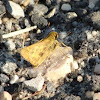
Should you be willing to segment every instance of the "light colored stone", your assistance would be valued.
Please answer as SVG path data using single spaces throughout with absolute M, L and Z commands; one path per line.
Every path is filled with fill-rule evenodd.
M 15 44 L 12 39 L 9 39 L 5 44 L 8 48 L 8 49 L 12 51 L 13 50 L 15 49 Z
M 24 81 L 25 86 L 31 90 L 34 91 L 40 91 L 43 87 L 44 82 L 44 78 L 40 75 L 37 76 L 37 77 L 30 80 L 28 80 Z
M 76 62 L 73 63 L 73 57 L 74 56 L 70 55 L 68 56 L 67 56 L 61 59 L 62 60 L 58 63 L 60 64 L 56 64 L 58 65 L 54 67 L 54 66 L 47 69 L 47 71 L 45 75 L 46 79 L 50 81 L 51 82 L 55 83 L 55 85 L 57 81 L 62 78 L 65 78 L 68 73 L 70 73 L 75 70 L 78 66 Z M 76 65 L 73 65 L 74 64 Z M 74 67 L 75 67 L 75 68 L 74 69 Z
M 100 92 L 96 93 L 95 93 L 93 97 L 93 100 L 100 100 Z
M 100 34 L 99 31 L 92 31 L 92 35 L 95 37 Z
M 6 4 L 6 8 L 9 13 L 15 18 L 19 19 L 20 17 L 24 17 L 24 15 L 25 17 L 24 12 L 20 5 L 17 4 L 12 1 L 8 1 Z
M 93 97 L 94 93 L 94 91 L 87 91 L 86 94 L 86 96 L 88 99 Z
M 89 41 L 94 39 L 92 33 L 91 32 L 86 30 L 87 40 Z
M 68 34 L 64 31 L 65 32 L 60 32 L 59 35 L 60 39 L 64 39 L 67 35 Z
M 34 6 L 34 13 L 36 13 L 40 16 L 45 14 L 46 12 L 47 14 L 48 8 L 48 7 L 42 4 L 37 4 L 35 5 Z
M 54 8 L 53 8 L 51 12 L 47 15 L 45 17 L 49 18 L 53 17 L 56 11 L 56 7 Z
M 78 77 L 77 75 L 77 80 L 78 82 L 82 82 L 83 80 L 83 78 L 80 74 Z
M 10 81 L 10 84 L 13 84 L 17 82 L 19 78 L 17 75 L 14 75 Z
M 100 74 L 100 64 L 96 64 L 94 70 L 95 73 Z
M 10 94 L 6 91 L 2 91 L 4 92 L 0 92 L 0 100 L 12 100 L 12 98 L 11 94 Z
M 13 62 L 6 61 L 6 62 L 1 68 L 2 71 L 7 74 L 11 74 L 14 70 L 15 72 L 15 70 L 17 67 L 17 65 Z
M 66 11 L 70 11 L 71 9 L 71 5 L 66 3 L 67 4 L 62 4 L 61 9 L 61 10 Z
M 65 21 L 67 22 L 72 20 L 70 19 L 73 19 L 77 17 L 77 14 L 74 12 L 69 12 L 65 14 Z
M 97 0 L 89 0 L 89 4 L 88 7 L 92 9 L 93 8 L 95 7 L 95 4 L 99 1 Z

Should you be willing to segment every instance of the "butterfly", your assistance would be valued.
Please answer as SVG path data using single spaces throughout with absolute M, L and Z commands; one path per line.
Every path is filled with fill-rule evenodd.
M 50 56 L 55 49 L 60 46 L 60 44 L 57 39 L 58 37 L 58 33 L 54 31 L 50 32 L 48 36 L 42 39 L 36 43 L 22 49 L 21 50 L 20 54 L 21 54 L 23 58 L 29 62 L 35 67 L 37 67 L 42 64 L 45 60 L 46 59 L 49 57 L 50 57 Z

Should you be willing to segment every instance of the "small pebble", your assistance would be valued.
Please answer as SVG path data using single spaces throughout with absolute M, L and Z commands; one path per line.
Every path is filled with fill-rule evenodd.
M 2 1 L 0 1 L 0 15 L 4 13 L 5 12 L 6 12 L 5 6 L 4 6 Z
M 100 92 L 96 93 L 95 93 L 93 97 L 93 100 L 100 100 Z
M 11 94 L 10 94 L 6 91 L 2 91 L 4 92 L 0 92 L 0 100 L 12 100 L 12 98 Z
M 44 78 L 40 75 L 39 75 L 35 78 L 30 79 L 32 80 L 28 80 L 24 81 L 24 83 L 25 87 L 26 87 L 33 91 L 40 91 L 43 87 L 44 82 Z
M 48 82 L 47 85 L 47 91 L 48 93 L 53 92 L 55 91 L 55 87 L 54 87 L 53 83 Z
M 92 33 L 90 31 L 86 31 L 87 39 L 89 41 L 94 39 Z
M 60 32 L 59 35 L 60 39 L 64 39 L 67 35 L 68 34 L 64 31 L 65 32 Z
M 24 17 L 24 15 L 25 17 L 24 12 L 20 5 L 19 5 L 12 1 L 8 1 L 6 4 L 6 8 L 7 10 L 14 18 L 19 19 L 20 17 Z
M 2 71 L 7 74 L 11 74 L 14 70 L 15 72 L 15 70 L 17 67 L 17 66 L 14 62 L 5 61 L 7 62 L 1 67 L 1 71 Z
M 15 44 L 12 39 L 8 39 L 8 40 L 5 44 L 8 48 L 8 49 L 12 51 L 13 50 L 14 50 L 16 46 L 15 45 Z
M 96 37 L 96 36 L 100 34 L 99 31 L 92 31 L 92 35 Z
M 9 77 L 8 76 L 4 74 L 0 74 L 0 81 L 1 83 L 5 83 L 9 81 Z
M 40 16 L 45 15 L 43 14 L 47 13 L 48 9 L 48 7 L 42 4 L 36 4 L 38 5 L 34 5 L 34 11 L 32 11 Z
M 88 99 L 93 97 L 94 93 L 94 91 L 87 91 L 86 94 L 86 96 Z
M 2 86 L 0 86 L 0 92 L 3 92 L 4 91 L 4 87 Z
M 19 78 L 17 75 L 14 75 L 11 80 L 10 83 L 11 84 L 13 84 L 17 82 Z
M 99 0 L 89 0 L 89 4 L 88 7 L 92 9 L 93 9 L 98 1 Z
M 83 80 L 83 78 L 80 74 L 78 77 L 77 75 L 77 80 L 78 82 L 82 82 Z
M 94 70 L 95 73 L 100 74 L 100 64 L 96 64 Z
M 71 9 L 71 5 L 69 4 L 64 4 L 61 6 L 61 10 L 66 11 L 70 11 Z

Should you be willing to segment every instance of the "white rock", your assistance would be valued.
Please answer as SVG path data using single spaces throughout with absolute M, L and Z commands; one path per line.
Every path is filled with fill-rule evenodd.
M 87 39 L 89 41 L 94 39 L 92 33 L 90 31 L 86 31 Z
M 96 36 L 100 34 L 99 31 L 92 31 L 92 35 L 96 37 Z
M 15 44 L 12 39 L 9 39 L 5 44 L 8 48 L 8 49 L 12 51 L 13 50 L 15 49 Z
M 99 1 L 97 0 L 89 0 L 89 4 L 88 7 L 92 9 L 93 8 L 95 7 L 95 4 Z
M 6 3 L 6 8 L 9 13 L 15 18 L 19 19 L 20 17 L 24 17 L 24 15 L 25 17 L 24 12 L 20 5 L 17 4 L 12 1 L 8 1 L 8 3 Z
M 100 64 L 96 64 L 94 70 L 95 73 L 100 74 Z
M 12 98 L 11 94 L 10 94 L 6 91 L 2 91 L 4 92 L 0 92 L 0 100 L 12 100 Z
M 65 11 L 70 11 L 71 9 L 71 5 L 66 3 L 67 4 L 63 4 L 61 7 L 62 10 Z
M 11 80 L 10 83 L 11 84 L 13 84 L 17 82 L 19 78 L 17 75 L 14 75 Z
M 96 93 L 95 93 L 93 97 L 93 100 L 100 100 L 100 92 Z
M 77 16 L 78 15 L 74 12 L 69 12 L 65 14 L 65 19 L 67 23 L 68 19 L 70 20 L 76 18 Z
M 54 83 L 54 82 L 57 82 L 60 78 L 64 78 L 68 73 L 70 73 L 73 71 L 78 67 L 78 64 L 76 62 L 73 63 L 73 56 L 72 55 L 67 56 L 66 58 L 62 58 L 61 61 L 57 66 L 54 67 L 51 67 L 47 69 L 47 72 L 46 73 L 45 76 L 47 80 L 49 80 L 49 81 Z M 56 83 L 55 84 L 56 84 Z
M 9 74 L 11 74 L 14 70 L 15 72 L 15 70 L 17 67 L 17 65 L 13 62 L 6 61 L 6 64 L 1 67 L 1 69 L 4 73 Z
M 30 80 L 24 81 L 25 86 L 31 90 L 34 91 L 40 91 L 43 87 L 44 82 L 44 78 L 40 75 L 37 76 L 37 77 Z
M 78 82 L 82 82 L 83 80 L 83 78 L 80 74 L 78 77 L 77 75 L 77 80 Z

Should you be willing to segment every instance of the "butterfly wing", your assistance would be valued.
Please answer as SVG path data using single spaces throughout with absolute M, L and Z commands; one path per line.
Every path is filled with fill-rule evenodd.
M 48 39 L 41 40 L 38 42 L 34 44 L 24 48 L 21 50 L 21 54 L 25 60 L 29 61 L 32 65 L 36 66 L 36 67 L 40 65 L 46 58 L 50 56 L 51 52 L 57 47 L 58 43 L 58 42 L 59 41 L 50 39 L 46 38 Z

